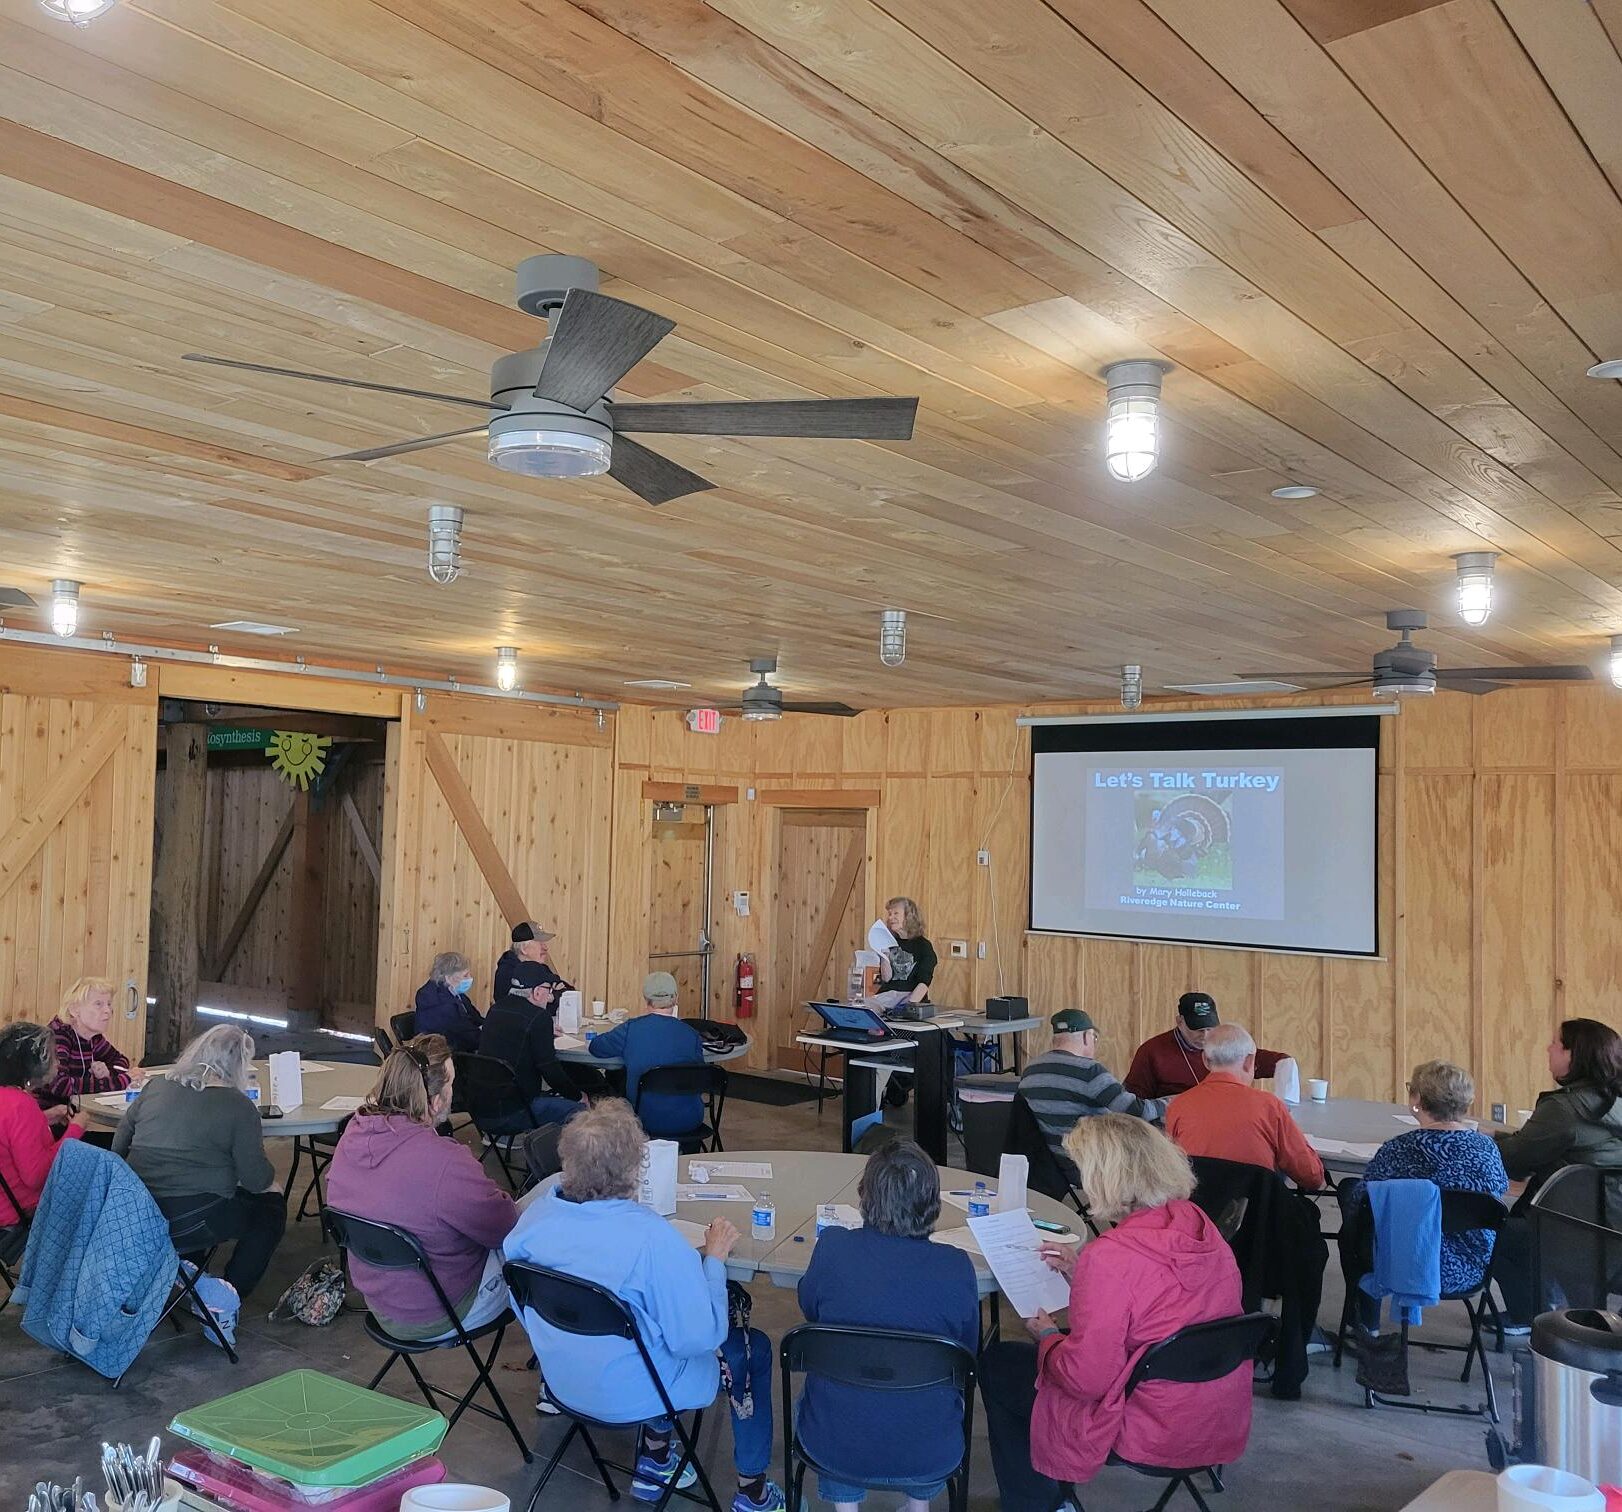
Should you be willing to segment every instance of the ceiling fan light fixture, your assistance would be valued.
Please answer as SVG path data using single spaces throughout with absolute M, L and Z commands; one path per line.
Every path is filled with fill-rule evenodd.
M 904 663 L 906 654 L 906 611 L 899 609 L 885 609 L 881 614 L 879 653 L 881 663 L 887 667 L 898 667 Z
M 73 580 L 60 579 L 51 581 L 51 628 L 56 635 L 63 638 L 71 638 L 77 633 L 79 619 L 79 606 L 81 583 Z
M 1485 624 L 1492 613 L 1495 565 L 1500 553 L 1489 551 L 1476 551 L 1455 554 L 1457 603 L 1460 620 L 1472 627 Z
M 457 579 L 461 570 L 460 548 L 464 512 L 459 507 L 439 504 L 429 506 L 428 572 L 434 582 L 441 585 L 449 585 Z
M 1317 496 L 1320 491 L 1317 487 L 1307 485 L 1291 484 L 1278 487 L 1271 490 L 1271 497 L 1282 500 L 1301 500 Z
M 500 429 L 492 425 L 488 442 L 488 460 L 503 470 L 528 477 L 560 479 L 596 476 L 607 472 L 612 460 L 611 443 L 606 435 L 598 436 L 558 429 L 529 427 Z
M 49 16 L 82 27 L 113 8 L 118 0 L 39 0 L 41 10 Z
M 1157 464 L 1160 445 L 1159 413 L 1162 384 L 1167 365 L 1154 360 L 1131 360 L 1114 363 L 1104 369 L 1107 392 L 1107 407 L 1105 453 L 1108 472 L 1118 481 L 1137 482 L 1150 474 Z
M 495 675 L 497 687 L 504 692 L 513 692 L 518 684 L 518 649 L 511 646 L 497 646 L 496 651 L 496 670 Z

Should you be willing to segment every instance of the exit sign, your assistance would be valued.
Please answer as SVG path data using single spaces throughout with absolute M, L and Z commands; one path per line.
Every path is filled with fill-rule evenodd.
M 722 716 L 719 710 L 714 708 L 701 708 L 690 710 L 686 716 L 686 722 L 692 732 L 713 735 L 719 732 L 722 721 Z

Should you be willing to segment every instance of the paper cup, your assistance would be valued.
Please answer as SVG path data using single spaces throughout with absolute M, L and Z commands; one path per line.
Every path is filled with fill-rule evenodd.
M 1505 1470 L 1497 1479 L 1497 1512 L 1605 1512 L 1607 1497 L 1592 1483 L 1581 1477 L 1558 1469 L 1534 1465 L 1518 1465 Z
M 592 1017 L 603 1018 L 606 1012 L 606 1004 L 604 1000 L 593 1000 L 592 1005 Z
M 1308 1084 L 1308 1090 L 1310 1099 L 1315 1102 L 1321 1103 L 1326 1101 L 1328 1096 L 1329 1084 L 1325 1079 L 1309 1079 Z
M 494 1489 L 470 1484 L 440 1483 L 414 1487 L 406 1492 L 400 1503 L 400 1512 L 510 1512 L 510 1499 L 504 1494 Z

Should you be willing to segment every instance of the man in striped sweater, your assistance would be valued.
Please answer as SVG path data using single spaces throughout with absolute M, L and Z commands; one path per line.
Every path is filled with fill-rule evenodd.
M 1079 1119 L 1101 1113 L 1123 1113 L 1158 1122 L 1164 1118 L 1169 1099 L 1140 1098 L 1127 1091 L 1096 1058 L 1098 1031 L 1088 1012 L 1070 1007 L 1054 1013 L 1049 1020 L 1053 1031 L 1051 1048 L 1027 1064 L 1018 1086 L 1067 1177 L 1074 1183 L 1079 1175 L 1062 1145 L 1063 1138 Z

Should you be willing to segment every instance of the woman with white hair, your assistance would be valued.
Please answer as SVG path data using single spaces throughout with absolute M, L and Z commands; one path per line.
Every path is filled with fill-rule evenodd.
M 153 1075 L 123 1114 L 112 1147 L 142 1179 L 168 1220 L 181 1253 L 194 1255 L 224 1242 L 236 1241 L 222 1275 L 243 1298 L 260 1282 L 286 1226 L 286 1204 L 265 1151 L 259 1112 L 248 1096 L 254 1052 L 253 1038 L 242 1029 L 229 1024 L 212 1027 L 192 1040 L 166 1075 Z
M 415 1029 L 418 1036 L 433 1034 L 443 1036 L 452 1052 L 477 1053 L 483 1020 L 471 997 L 473 978 L 470 959 L 460 952 L 448 951 L 436 955 L 429 980 L 420 987 L 415 996 Z
M 78 1096 L 125 1089 L 139 1076 L 131 1071 L 131 1061 L 105 1037 L 113 1017 L 113 983 L 105 978 L 86 976 L 78 979 L 65 991 L 57 1014 L 49 1025 L 56 1043 L 57 1072 L 47 1089 L 55 1101 L 65 1103 Z

